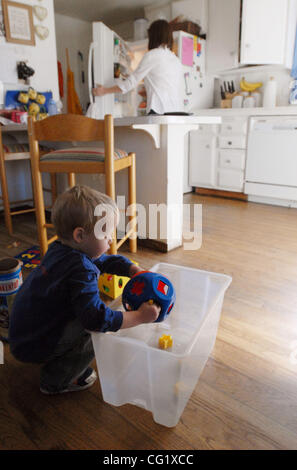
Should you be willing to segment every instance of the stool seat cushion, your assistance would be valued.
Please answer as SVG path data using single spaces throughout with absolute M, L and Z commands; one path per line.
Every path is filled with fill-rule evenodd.
M 55 161 L 59 162 L 68 161 L 84 162 L 89 161 L 93 161 L 103 162 L 105 159 L 105 152 L 104 148 L 94 147 L 71 147 L 71 148 L 55 150 L 45 154 L 40 157 L 40 161 Z M 119 149 L 114 149 L 114 159 L 120 159 L 128 156 L 127 152 L 123 150 Z
M 23 143 L 11 143 L 7 144 L 3 143 L 3 149 L 5 153 L 16 153 L 29 152 L 29 144 Z

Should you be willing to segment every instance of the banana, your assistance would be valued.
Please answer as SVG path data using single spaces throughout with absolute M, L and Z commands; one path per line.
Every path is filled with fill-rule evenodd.
M 252 92 L 261 87 L 263 84 L 262 82 L 258 82 L 254 83 L 246 82 L 244 77 L 243 77 L 240 82 L 240 87 L 242 91 Z

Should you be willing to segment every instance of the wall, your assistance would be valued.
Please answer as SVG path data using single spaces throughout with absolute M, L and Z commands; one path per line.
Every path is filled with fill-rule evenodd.
M 57 67 L 56 40 L 53 0 L 43 0 L 42 4 L 33 0 L 21 0 L 21 3 L 32 5 L 39 4 L 48 9 L 48 15 L 41 23 L 34 15 L 33 20 L 35 25 L 40 24 L 49 28 L 49 35 L 44 41 L 35 35 L 36 46 L 20 45 L 7 42 L 4 37 L 0 37 L 0 79 L 11 89 L 18 89 L 22 87 L 17 78 L 16 63 L 21 60 L 28 60 L 28 64 L 35 70 L 35 74 L 31 79 L 30 84 L 39 91 L 43 91 L 52 90 L 55 101 L 59 99 Z M 6 163 L 6 168 L 10 201 L 25 199 L 29 199 L 32 195 L 29 161 L 13 161 Z M 27 133 L 18 132 L 14 134 L 19 142 L 27 141 Z M 17 216 L 13 221 L 15 225 L 17 222 Z M 6 135 L 4 140 L 9 143 Z
M 63 15 L 59 14 L 55 14 L 56 33 L 57 43 L 57 56 L 62 65 L 64 82 L 63 112 L 67 111 L 66 101 L 67 91 L 67 76 L 66 53 L 66 48 L 68 48 L 69 54 L 70 66 L 75 78 L 75 88 L 84 111 L 86 111 L 87 105 L 89 101 L 88 82 L 88 54 L 89 46 L 92 40 L 92 23 Z M 85 83 L 82 83 L 82 70 L 84 71 Z M 79 50 L 83 55 L 83 62 L 78 54 Z
M 150 23 L 158 19 L 166 19 L 168 22 L 180 15 L 182 15 L 194 22 L 196 22 L 201 25 L 203 32 L 207 32 L 208 16 L 208 0 L 180 0 L 174 1 L 163 0 L 155 2 L 150 5 L 144 7 L 145 16 L 149 21 Z
M 224 81 L 234 81 L 236 91 L 240 90 L 239 84 L 242 77 L 245 77 L 246 81 L 251 82 L 262 82 L 263 86 L 259 90 L 263 96 L 265 84 L 269 79 L 270 77 L 274 77 L 277 82 L 277 89 L 276 106 L 288 106 L 289 104 L 290 84 L 293 79 L 290 75 L 290 70 L 287 69 L 281 66 L 272 66 L 267 66 L 251 67 L 248 71 L 246 68 L 242 70 L 238 69 L 219 75 L 219 81 L 216 80 L 215 94 L 214 107 L 219 107 L 220 96 L 219 89 L 219 85 Z
M 128 41 L 133 41 L 134 33 L 134 21 L 130 20 L 132 21 L 121 22 L 123 23 L 112 25 L 113 24 L 107 25 L 107 26 L 118 34 L 123 40 Z
M 56 38 L 54 16 L 54 9 L 53 0 L 44 0 L 40 5 L 48 9 L 48 16 L 41 22 L 33 15 L 34 26 L 38 24 L 45 26 L 49 29 L 49 35 L 45 40 L 41 40 L 36 34 L 35 37 L 36 46 L 21 45 L 7 42 L 4 37 L 0 37 L 0 81 L 18 84 L 16 68 L 16 61 L 28 60 L 28 65 L 32 67 L 35 71 L 34 75 L 31 79 L 31 86 L 35 87 L 40 91 L 44 91 L 51 90 L 55 100 L 59 99 L 57 69 Z M 21 0 L 21 3 L 33 6 L 37 4 L 36 0 Z

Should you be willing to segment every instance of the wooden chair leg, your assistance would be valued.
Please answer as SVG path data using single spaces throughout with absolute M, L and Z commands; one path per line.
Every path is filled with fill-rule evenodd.
M 129 217 L 130 225 L 133 224 L 134 233 L 129 239 L 129 248 L 132 253 L 137 253 L 137 247 L 136 224 L 136 158 L 134 152 L 132 155 L 131 153 L 132 163 L 128 170 L 129 180 L 129 202 L 128 200 L 129 205 L 132 205 L 132 209 L 131 214 Z
M 105 188 L 106 194 L 110 197 L 115 201 L 115 177 L 113 157 L 113 141 L 112 143 L 112 149 L 105 144 L 106 157 L 105 158 Z M 113 236 L 113 240 L 110 246 L 109 254 L 113 255 L 117 254 L 117 233 L 116 229 Z
M 68 173 L 68 181 L 69 187 L 71 187 L 75 186 L 75 173 Z
M 12 222 L 12 218 L 10 212 L 10 210 L 7 181 L 5 165 L 4 152 L 2 144 L 2 132 L 0 128 L 0 177 L 2 193 L 2 197 L 4 210 L 4 214 L 6 227 L 10 235 L 13 235 Z
M 1 181 L 2 197 L 4 211 L 5 223 L 6 227 L 8 231 L 11 236 L 13 235 L 12 220 L 11 214 L 10 211 L 9 199 L 7 182 L 5 166 L 4 160 L 4 156 L 3 155 L 3 159 L 1 155 L 0 160 L 0 177 Z
M 47 230 L 45 226 L 46 222 L 45 215 L 44 199 L 43 194 L 42 181 L 41 174 L 38 169 L 38 172 L 32 172 L 35 204 L 36 212 L 36 218 L 38 235 L 41 254 L 42 258 L 44 256 L 48 248 Z

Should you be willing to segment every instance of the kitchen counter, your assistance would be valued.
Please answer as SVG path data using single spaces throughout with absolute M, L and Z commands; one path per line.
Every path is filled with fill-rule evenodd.
M 187 116 L 170 116 L 156 115 L 132 117 L 128 116 L 129 117 L 115 118 L 114 121 L 114 126 L 126 126 L 142 124 L 197 124 L 205 124 L 209 123 L 211 124 L 215 123 L 213 119 L 208 117 L 204 115 L 204 110 L 206 115 L 209 110 L 205 109 L 200 111 L 199 115 Z M 296 111 L 297 113 L 297 106 Z
M 115 146 L 136 154 L 137 203 L 142 205 L 145 209 L 146 223 L 146 231 L 143 237 L 151 241 L 163 251 L 168 251 L 182 245 L 183 241 L 183 178 L 185 151 L 185 136 L 190 130 L 199 130 L 199 124 L 221 124 L 221 116 L 206 116 L 151 116 L 118 118 L 114 119 L 115 127 Z M 162 208 L 161 226 L 162 232 L 157 231 L 152 217 L 149 218 L 149 212 L 156 210 L 160 204 Z M 118 175 L 116 194 L 127 194 L 127 179 Z
M 263 115 L 267 116 L 280 115 L 297 115 L 297 105 L 292 105 L 290 106 L 280 106 L 272 108 L 255 107 L 253 108 L 222 108 L 200 109 L 193 110 L 195 117 L 204 116 L 202 117 L 213 116 L 248 116 L 258 116 Z

